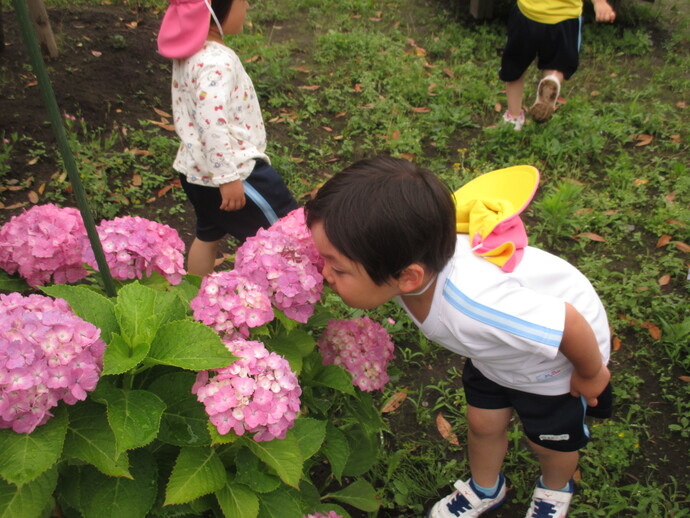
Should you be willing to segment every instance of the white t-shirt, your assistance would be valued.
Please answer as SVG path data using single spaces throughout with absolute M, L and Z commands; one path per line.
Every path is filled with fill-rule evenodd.
M 486 377 L 502 386 L 540 395 L 559 395 L 569 392 L 572 364 L 559 351 L 565 320 L 565 302 L 569 303 L 579 311 L 591 326 L 598 341 L 603 363 L 608 363 L 610 351 L 610 332 L 605 310 L 591 283 L 574 267 L 562 259 L 534 247 L 527 247 L 521 261 L 511 274 L 471 252 L 468 235 L 458 235 L 456 253 L 439 275 L 430 311 L 424 322 L 420 322 L 410 315 L 427 338 L 456 353 L 471 359 L 473 363 Z
M 265 154 L 266 144 L 266 135 L 261 111 L 253 84 L 236 53 L 224 45 L 214 42 L 206 42 L 200 51 L 188 58 L 173 60 L 172 81 L 172 103 L 175 128 L 181 142 L 173 167 L 177 171 L 185 175 L 190 183 L 215 187 L 238 179 L 244 180 L 251 174 L 257 158 L 271 163 Z

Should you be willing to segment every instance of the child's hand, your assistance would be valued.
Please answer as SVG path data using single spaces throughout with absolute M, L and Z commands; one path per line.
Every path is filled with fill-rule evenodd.
M 610 4 L 605 0 L 593 0 L 593 2 L 595 13 L 595 20 L 598 22 L 602 22 L 613 23 L 615 19 L 616 14 Z
M 241 180 L 237 180 L 219 185 L 222 201 L 220 208 L 221 210 L 230 211 L 236 211 L 241 209 L 245 206 L 246 200 L 243 185 Z
M 610 380 L 610 373 L 607 367 L 602 365 L 601 369 L 593 376 L 588 378 L 580 375 L 574 370 L 571 379 L 571 387 L 570 394 L 577 397 L 583 396 L 588 406 L 597 406 L 598 402 L 597 397 L 604 391 Z

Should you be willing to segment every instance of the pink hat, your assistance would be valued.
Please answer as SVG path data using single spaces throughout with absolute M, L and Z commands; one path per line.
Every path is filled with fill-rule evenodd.
M 158 50 L 163 57 L 180 59 L 191 56 L 201 49 L 208 35 L 212 10 L 208 0 L 169 0 L 170 4 L 165 12 L 158 35 Z

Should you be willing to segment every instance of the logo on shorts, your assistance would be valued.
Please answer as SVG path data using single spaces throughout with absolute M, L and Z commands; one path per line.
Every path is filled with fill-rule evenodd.
M 543 434 L 539 436 L 539 439 L 543 441 L 566 441 L 570 439 L 570 438 L 569 434 L 551 435 L 547 434 Z

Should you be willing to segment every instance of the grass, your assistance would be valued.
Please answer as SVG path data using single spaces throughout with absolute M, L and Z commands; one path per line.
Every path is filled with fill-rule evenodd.
M 618 406 L 615 418 L 591 426 L 596 439 L 583 451 L 579 487 L 570 516 L 688 516 L 689 477 L 686 464 L 674 462 L 674 454 L 687 461 L 690 429 L 690 321 L 687 245 L 690 241 L 690 176 L 688 172 L 689 14 L 680 1 L 625 2 L 613 26 L 586 24 L 580 69 L 562 90 L 565 102 L 547 125 L 529 122 L 521 133 L 497 124 L 505 107 L 505 94 L 496 73 L 505 36 L 504 19 L 475 22 L 449 2 L 406 0 L 253 0 L 250 29 L 229 41 L 242 57 L 260 95 L 269 137 L 269 154 L 300 201 L 330 175 L 356 159 L 380 153 L 409 158 L 432 170 L 455 189 L 483 172 L 525 162 L 542 170 L 541 188 L 526 215 L 531 243 L 568 258 L 592 280 L 607 308 L 615 339 L 611 365 Z M 397 307 L 388 305 L 373 314 L 382 320 L 392 315 L 399 358 L 381 402 L 400 391 L 408 394 L 402 408 L 386 416 L 391 432 L 381 437 L 388 449 L 371 472 L 371 480 L 380 488 L 383 507 L 380 516 L 417 516 L 469 468 L 463 450 L 440 439 L 435 422 L 440 411 L 462 441 L 466 431 L 457 358 L 425 341 Z M 153 125 L 118 133 L 89 127 L 87 121 L 69 128 L 93 204 L 100 217 L 136 212 L 146 204 L 144 193 L 167 185 L 176 140 Z M 524 448 L 518 424 L 510 431 L 512 446 L 505 464 L 513 486 L 512 500 L 526 501 L 538 469 Z M 1 165 L 13 151 L 14 134 L 0 143 Z M 531 69 L 525 98 L 531 101 L 538 73 Z M 145 1 L 129 4 L 140 9 L 160 8 L 165 2 Z M 35 158 L 44 159 L 48 152 L 44 144 L 36 141 Z M 67 201 L 68 192 L 56 189 L 53 201 Z M 160 216 L 165 222 L 181 210 L 179 206 Z M 151 155 L 132 154 L 133 149 L 154 150 Z M 6 172 L 0 165 L 0 182 Z

